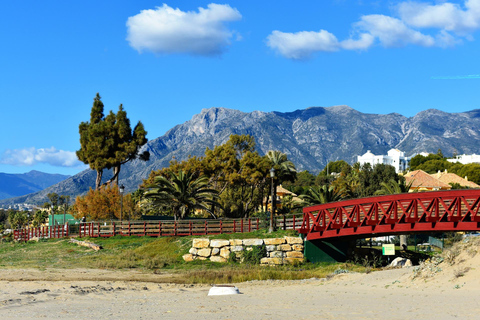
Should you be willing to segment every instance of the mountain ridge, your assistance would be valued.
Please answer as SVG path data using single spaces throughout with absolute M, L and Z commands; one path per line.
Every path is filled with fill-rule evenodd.
M 53 174 L 46 173 L 34 170 L 21 174 L 0 173 L 0 199 L 6 199 L 14 197 L 21 196 L 42 190 L 46 188 L 70 177 L 69 175 Z
M 258 153 L 264 154 L 269 150 L 279 150 L 287 154 L 288 158 L 297 166 L 298 170 L 308 170 L 313 173 L 319 172 L 328 162 L 342 159 L 350 163 L 356 162 L 356 155 L 363 155 L 368 149 L 375 154 L 385 154 L 391 148 L 397 148 L 409 155 L 421 152 L 436 152 L 440 147 L 444 154 L 461 153 L 480 153 L 480 109 L 456 113 L 448 113 L 435 109 L 422 110 L 411 118 L 397 113 L 384 114 L 371 114 L 363 113 L 345 105 L 328 107 L 313 107 L 286 112 L 264 112 L 260 111 L 246 112 L 225 108 L 207 108 L 196 114 L 189 120 L 170 129 L 162 136 L 149 141 L 140 151 L 148 150 L 151 155 L 149 162 L 135 160 L 123 166 L 120 175 L 120 183 L 125 185 L 127 191 L 134 191 L 152 170 L 157 170 L 168 165 L 173 158 L 180 161 L 192 156 L 202 156 L 207 147 L 212 148 L 227 141 L 231 134 L 250 134 L 256 139 Z M 49 191 L 73 196 L 86 192 L 89 188 L 94 186 L 95 174 L 92 170 L 86 170 L 44 190 L 15 201 L 24 201 L 41 202 Z M 104 177 L 109 177 L 111 173 L 105 172 Z

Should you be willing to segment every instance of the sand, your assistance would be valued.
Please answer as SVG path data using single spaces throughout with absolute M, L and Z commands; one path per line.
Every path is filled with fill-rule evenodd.
M 156 274 L 133 271 L 117 271 L 86 269 L 49 269 L 45 270 L 29 269 L 0 269 L 0 319 L 12 318 L 17 319 L 88 319 L 92 318 L 111 319 L 309 319 L 313 317 L 326 319 L 480 319 L 480 237 L 463 240 L 442 255 L 417 267 L 390 269 L 368 273 L 343 273 L 323 279 L 311 279 L 296 281 L 253 281 L 235 284 L 242 294 L 223 296 L 207 296 L 211 285 L 182 285 L 167 283 L 182 275 L 165 273 Z
M 85 319 L 89 318 L 116 319 L 303 319 L 315 317 L 328 319 L 478 319 L 480 312 L 480 282 L 477 271 L 472 268 L 462 277 L 456 278 L 452 273 L 458 265 L 446 269 L 429 279 L 412 279 L 414 269 L 408 268 L 388 270 L 363 274 L 353 273 L 336 275 L 327 279 L 312 279 L 296 281 L 253 281 L 235 284 L 242 294 L 225 296 L 208 296 L 210 285 L 181 285 L 161 283 L 168 275 L 143 274 L 136 272 L 93 270 L 22 270 L 0 269 L 0 318 L 10 317 L 22 319 Z

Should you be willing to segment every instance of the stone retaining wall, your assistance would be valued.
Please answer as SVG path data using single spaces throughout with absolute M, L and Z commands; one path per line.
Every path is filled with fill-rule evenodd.
M 304 249 L 303 240 L 299 237 L 290 237 L 286 236 L 283 238 L 250 239 L 232 239 L 228 240 L 218 239 L 211 240 L 207 238 L 201 238 L 193 239 L 192 243 L 192 247 L 189 251 L 189 254 L 184 254 L 183 259 L 187 262 L 197 260 L 209 260 L 215 262 L 227 262 L 230 256 L 231 252 L 235 253 L 237 258 L 241 259 L 243 250 L 252 250 L 252 247 L 265 245 L 267 256 L 261 259 L 261 264 L 266 265 L 276 265 L 302 263 L 304 259 L 303 250 Z

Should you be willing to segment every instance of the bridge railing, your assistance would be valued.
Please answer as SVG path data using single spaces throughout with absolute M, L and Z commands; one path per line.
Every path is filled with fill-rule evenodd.
M 307 239 L 362 235 L 363 234 L 382 234 L 403 233 L 427 231 L 468 231 L 479 230 L 480 214 L 479 215 L 480 189 L 461 190 L 400 194 L 356 199 L 331 203 L 303 208 L 304 215 L 300 233 L 307 234 Z

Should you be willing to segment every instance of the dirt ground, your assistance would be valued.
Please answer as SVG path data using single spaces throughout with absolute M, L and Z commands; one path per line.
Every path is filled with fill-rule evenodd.
M 0 318 L 9 317 L 24 319 L 84 319 L 88 318 L 119 319 L 278 319 L 306 319 L 315 316 L 324 319 L 477 319 L 480 312 L 480 276 L 474 266 L 480 261 L 478 257 L 468 261 L 470 268 L 463 276 L 457 277 L 459 264 L 443 269 L 432 277 L 414 277 L 413 268 L 394 269 L 364 274 L 352 273 L 336 275 L 327 279 L 312 279 L 296 281 L 254 281 L 235 284 L 242 294 L 223 296 L 208 296 L 210 285 L 181 285 L 161 283 L 164 278 L 170 276 L 117 271 L 93 270 L 22 270 L 0 269 Z

